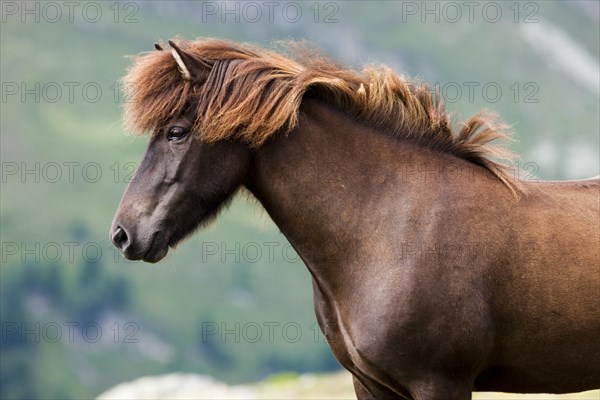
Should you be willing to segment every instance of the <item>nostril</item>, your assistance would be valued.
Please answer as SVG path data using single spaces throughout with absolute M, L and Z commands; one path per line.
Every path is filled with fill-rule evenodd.
M 112 240 L 115 246 L 122 250 L 124 248 L 128 241 L 128 237 L 124 229 L 119 226 L 118 226 L 112 236 Z

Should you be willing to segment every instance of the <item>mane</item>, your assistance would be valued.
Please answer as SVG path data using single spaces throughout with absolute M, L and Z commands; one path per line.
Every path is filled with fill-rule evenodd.
M 140 132 L 152 132 L 162 127 L 171 119 L 195 108 L 194 128 L 204 142 L 212 142 L 228 139 L 241 139 L 256 149 L 276 133 L 287 134 L 298 124 L 299 107 L 305 94 L 309 92 L 345 111 L 364 123 L 399 138 L 464 159 L 488 169 L 516 195 L 524 190 L 518 181 L 512 178 L 509 167 L 504 163 L 512 160 L 513 155 L 507 148 L 491 143 L 499 139 L 510 140 L 511 136 L 506 125 L 497 123 L 495 115 L 485 110 L 467 120 L 458 131 L 453 130 L 450 119 L 439 96 L 426 85 L 395 74 L 388 66 L 367 66 L 361 72 L 342 66 L 322 55 L 305 43 L 285 42 L 284 46 L 292 56 L 250 45 L 215 39 L 200 39 L 193 41 L 178 41 L 178 46 L 211 67 L 206 79 L 201 85 L 183 79 L 174 58 L 169 51 L 154 51 L 138 55 L 122 82 L 126 97 L 124 119 L 127 128 Z

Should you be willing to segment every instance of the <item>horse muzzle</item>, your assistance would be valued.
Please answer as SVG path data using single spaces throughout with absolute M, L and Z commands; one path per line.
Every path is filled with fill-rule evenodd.
M 155 263 L 163 259 L 168 252 L 168 241 L 164 240 L 164 235 L 159 231 L 155 232 L 142 240 L 136 239 L 131 230 L 121 224 L 117 220 L 112 225 L 109 235 L 112 242 L 121 252 L 126 259 L 131 260 L 142 260 L 146 262 Z

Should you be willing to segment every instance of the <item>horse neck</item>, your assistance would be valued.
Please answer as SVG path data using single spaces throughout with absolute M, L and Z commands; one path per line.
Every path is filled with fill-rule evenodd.
M 434 171 L 437 164 L 447 162 L 447 156 L 376 131 L 359 123 L 344 113 L 318 100 L 303 100 L 300 112 L 300 123 L 289 135 L 276 137 L 255 151 L 249 176 L 246 186 L 257 198 L 314 274 L 321 264 L 342 263 L 355 256 L 357 251 L 375 237 L 376 221 L 385 221 L 403 209 L 414 210 L 417 202 L 422 208 L 433 191 L 440 190 L 436 185 L 423 185 L 422 166 L 426 164 L 426 170 Z

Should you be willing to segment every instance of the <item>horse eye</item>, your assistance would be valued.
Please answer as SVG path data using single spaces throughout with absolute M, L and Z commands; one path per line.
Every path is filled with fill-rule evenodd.
M 184 128 L 180 126 L 173 126 L 168 130 L 167 139 L 170 141 L 175 141 L 179 140 L 183 138 L 187 135 L 188 131 Z

